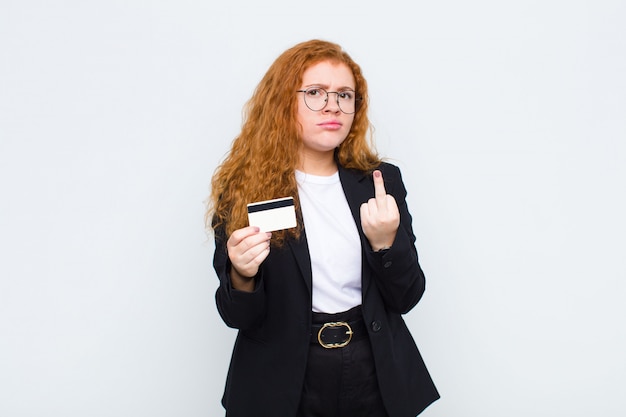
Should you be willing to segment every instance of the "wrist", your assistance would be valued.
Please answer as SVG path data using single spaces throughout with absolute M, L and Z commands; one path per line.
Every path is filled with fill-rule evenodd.
M 245 276 L 239 273 L 235 267 L 231 266 L 230 274 L 231 282 L 232 287 L 237 290 L 251 292 L 254 290 L 254 276 L 250 277 Z

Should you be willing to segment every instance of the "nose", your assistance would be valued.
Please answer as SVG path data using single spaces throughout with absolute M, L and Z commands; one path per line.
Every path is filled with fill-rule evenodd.
M 341 111 L 339 107 L 338 100 L 338 93 L 334 92 L 329 92 L 331 93 L 327 93 L 326 104 L 323 110 L 324 112 L 333 113 L 337 113 Z M 335 94 L 335 96 L 330 97 L 332 96 L 329 94 Z

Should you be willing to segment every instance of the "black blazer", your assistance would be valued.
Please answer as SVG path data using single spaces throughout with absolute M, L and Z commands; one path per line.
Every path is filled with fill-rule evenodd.
M 311 333 L 312 273 L 305 232 L 298 241 L 290 241 L 281 248 L 272 248 L 255 279 L 256 287 L 252 293 L 233 290 L 229 276 L 230 264 L 226 249 L 226 237 L 223 230 L 217 230 L 214 266 L 220 281 L 216 296 L 218 310 L 226 325 L 239 329 L 235 344 L 222 401 L 227 417 L 291 417 L 296 415 L 303 384 Z M 401 316 L 413 308 L 422 296 L 425 286 L 424 275 L 419 265 L 411 223 L 412 219 L 406 206 L 406 192 L 399 169 L 393 165 L 384 163 L 378 168 L 382 171 L 387 193 L 395 197 L 401 216 L 399 229 L 392 247 L 384 253 L 373 252 L 361 228 L 360 205 L 374 196 L 374 187 L 371 175 L 339 167 L 339 176 L 361 238 L 363 255 L 362 276 L 362 312 L 369 334 L 382 397 L 390 417 L 414 417 L 439 397 L 419 352 Z

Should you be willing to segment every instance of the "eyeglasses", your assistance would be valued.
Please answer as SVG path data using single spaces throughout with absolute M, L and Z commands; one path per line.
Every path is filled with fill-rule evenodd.
M 298 90 L 296 91 L 304 93 L 304 102 L 309 109 L 313 111 L 319 111 L 325 108 L 328 102 L 328 95 L 332 93 L 336 94 L 337 103 L 341 111 L 346 114 L 352 114 L 356 112 L 357 104 L 361 99 L 356 97 L 356 92 L 352 90 L 348 90 L 333 92 L 329 92 L 320 87 L 311 87 L 304 90 Z

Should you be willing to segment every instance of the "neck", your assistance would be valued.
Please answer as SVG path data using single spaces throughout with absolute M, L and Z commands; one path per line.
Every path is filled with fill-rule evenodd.
M 332 152 L 321 154 L 312 154 L 305 151 L 301 154 L 300 162 L 297 167 L 298 170 L 312 175 L 325 176 L 329 176 L 337 172 L 337 165 L 334 158 L 334 151 Z

